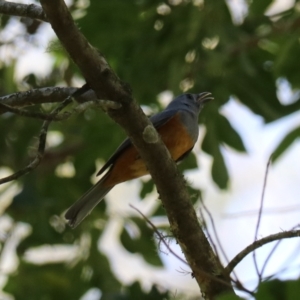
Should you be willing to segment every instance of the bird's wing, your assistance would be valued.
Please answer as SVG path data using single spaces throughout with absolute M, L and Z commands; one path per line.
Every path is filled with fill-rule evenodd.
M 154 115 L 150 118 L 150 120 L 153 124 L 153 126 L 157 129 L 163 125 L 167 122 L 174 116 L 177 114 L 178 110 L 166 110 Z M 132 144 L 129 138 L 128 138 L 123 141 L 123 142 L 117 149 L 114 153 L 103 166 L 99 171 L 96 176 L 100 175 L 111 166 L 124 150 L 132 145 Z

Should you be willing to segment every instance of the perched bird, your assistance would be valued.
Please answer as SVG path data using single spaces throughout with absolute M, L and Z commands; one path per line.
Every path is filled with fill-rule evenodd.
M 162 140 L 165 144 L 175 162 L 181 161 L 192 149 L 197 140 L 199 131 L 198 122 L 198 116 L 204 104 L 213 99 L 210 93 L 205 92 L 198 94 L 183 94 L 177 97 L 162 111 L 151 117 L 150 120 L 160 135 Z M 108 169 L 107 173 L 76 202 L 69 208 L 65 215 L 71 227 L 76 227 L 92 210 L 105 196 L 114 186 L 122 182 L 140 177 L 149 173 L 146 166 L 128 137 L 118 148 L 99 171 L 97 175 L 101 174 Z

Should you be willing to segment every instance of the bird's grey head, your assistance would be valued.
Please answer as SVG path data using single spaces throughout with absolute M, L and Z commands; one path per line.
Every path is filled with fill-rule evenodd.
M 198 114 L 204 105 L 208 102 L 212 100 L 213 100 L 213 98 L 209 92 L 202 92 L 204 93 L 196 94 L 183 94 L 177 97 L 168 105 L 167 109 L 178 109 L 190 111 Z

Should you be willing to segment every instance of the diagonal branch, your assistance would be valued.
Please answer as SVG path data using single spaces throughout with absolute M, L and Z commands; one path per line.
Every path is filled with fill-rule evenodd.
M 153 132 L 156 132 L 152 125 L 135 101 L 133 101 L 130 88 L 116 76 L 102 55 L 91 46 L 75 25 L 65 3 L 61 0 L 41 0 L 42 6 L 54 31 L 73 60 L 77 64 L 90 87 L 94 90 L 99 99 L 100 92 L 104 97 L 100 98 L 115 101 L 122 104 L 121 108 L 113 111 L 109 109 L 108 114 L 124 129 L 138 150 L 148 169 L 158 189 L 170 223 L 171 229 L 182 249 L 202 292 L 210 299 L 214 298 L 219 293 L 230 290 L 230 279 L 225 273 L 201 229 L 184 183 L 182 176 L 178 171 L 165 146 L 158 136 L 157 143 L 147 143 L 143 138 L 144 128 L 152 128 Z M 225 285 L 203 275 L 203 271 L 229 283 Z

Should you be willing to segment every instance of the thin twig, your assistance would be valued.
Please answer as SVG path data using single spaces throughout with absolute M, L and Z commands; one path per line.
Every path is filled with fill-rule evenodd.
M 186 265 L 188 265 L 188 263 L 172 250 L 172 249 L 165 240 L 162 234 L 161 234 L 153 223 L 137 208 L 130 204 L 129 206 L 138 212 L 143 218 L 150 226 L 159 238 L 162 243 L 163 243 L 170 253 L 180 261 Z
M 219 247 L 226 261 L 226 263 L 229 263 L 229 258 L 228 258 L 224 249 L 220 241 L 215 225 L 213 218 L 210 212 L 202 200 L 202 204 L 205 211 L 209 218 L 210 222 L 212 226 L 213 232 L 217 242 L 217 244 Z
M 214 235 L 216 239 L 218 245 L 225 259 L 227 264 L 229 263 L 229 259 L 223 247 L 219 237 L 218 233 L 216 229 L 214 220 L 211 213 L 210 212 L 206 206 L 203 201 L 201 201 L 202 205 L 210 220 L 213 230 Z M 235 282 L 237 286 L 242 287 L 243 287 L 241 282 L 239 280 L 237 275 L 234 270 L 232 271 L 234 278 L 235 276 Z M 219 257 L 220 257 L 218 253 L 217 255 Z M 215 248 L 216 248 L 215 244 L 214 247 Z
M 45 120 L 43 124 L 40 131 L 39 139 L 39 143 L 36 156 L 35 157 L 26 167 L 20 170 L 9 176 L 0 179 L 0 184 L 2 184 L 16 179 L 23 175 L 27 174 L 28 173 L 37 167 L 41 161 L 43 157 L 46 143 L 46 140 L 48 128 L 51 122 L 51 120 Z M 56 115 L 70 103 L 72 102 L 72 98 L 68 97 L 55 109 L 53 111 L 50 115 L 52 117 Z
M 298 242 L 297 248 L 296 246 L 291 254 L 289 254 L 289 255 L 285 260 L 281 262 L 281 268 L 279 269 L 284 270 L 289 265 L 293 262 L 299 257 L 300 253 L 300 239 Z
M 265 173 L 263 186 L 261 198 L 260 205 L 256 227 L 254 241 L 258 240 L 257 239 L 259 229 L 262 215 L 263 206 L 264 202 L 264 198 L 266 187 L 268 174 L 269 168 L 271 161 L 271 159 L 269 159 L 266 168 Z M 253 257 L 255 269 L 259 279 L 259 284 L 261 281 L 261 274 L 259 270 L 257 261 L 256 257 L 256 253 L 257 252 L 253 251 Z
M 264 262 L 263 266 L 261 270 L 261 275 L 262 277 L 265 270 L 267 265 L 273 254 L 278 247 L 280 243 L 281 241 L 282 243 L 282 240 L 278 240 L 278 241 L 274 246 L 268 255 L 265 261 Z M 299 225 L 297 225 L 290 229 L 291 231 L 296 230 L 297 227 L 299 227 Z
M 212 238 L 210 233 L 207 228 L 206 224 L 204 225 L 206 226 L 204 226 L 202 225 L 203 230 L 204 230 L 209 241 L 214 250 L 215 253 L 218 258 L 219 256 L 218 250 Z M 205 220 L 205 219 L 204 215 L 201 209 L 201 207 L 199 211 L 201 219 L 201 221 L 202 219 L 205 224 L 207 222 Z
M 202 227 L 206 234 L 210 244 L 211 244 L 217 257 L 220 258 L 220 255 L 216 246 L 209 231 L 208 230 L 206 225 L 204 226 L 202 226 Z M 235 278 L 235 280 L 232 279 L 234 283 L 235 283 L 237 288 L 241 289 L 245 289 L 244 288 L 241 283 L 238 279 L 238 278 L 235 272 L 233 270 L 233 274 Z M 206 223 L 204 215 L 201 209 L 199 211 L 201 219 L 204 223 Z M 213 228 L 215 236 L 218 234 L 215 232 L 215 228 L 214 230 Z M 203 206 L 203 202 L 201 198 L 201 203 Z M 220 243 L 218 241 L 219 245 L 220 247 Z M 208 211 L 207 209 L 206 213 Z M 212 218 L 211 221 L 213 221 Z
M 275 273 L 269 276 L 276 277 L 282 277 L 279 275 L 283 275 L 286 272 L 288 272 L 288 276 L 291 277 L 291 272 L 297 272 L 295 273 L 299 274 L 300 265 L 299 264 L 297 265 L 286 267 L 281 268 L 280 270 Z
M 287 231 L 278 233 L 271 235 L 268 236 L 259 240 L 257 240 L 248 246 L 234 257 L 226 267 L 225 269 L 228 273 L 229 275 L 232 271 L 245 257 L 256 249 L 257 249 L 268 243 L 287 238 L 292 238 L 299 237 L 300 235 L 300 230 L 293 230 L 291 231 Z
M 138 212 L 146 222 L 150 225 L 153 230 L 159 237 L 162 241 L 166 247 L 170 252 L 172 254 L 182 262 L 187 265 L 188 265 L 188 263 L 175 253 L 170 247 L 164 240 L 163 237 L 154 224 L 137 208 L 130 204 L 129 206 Z M 201 271 L 202 276 L 203 276 L 212 280 L 220 283 L 225 285 L 226 286 L 231 287 L 231 285 L 227 282 L 217 277 L 205 272 Z M 242 290 L 244 290 L 247 292 L 249 292 L 245 289 Z
M 260 272 L 260 276 L 262 279 L 263 275 L 264 271 L 265 271 L 266 267 L 272 256 L 278 247 L 279 245 L 282 241 L 283 240 L 278 240 L 275 244 L 271 251 L 269 253 L 266 259 L 267 260 L 265 260 Z
M 275 278 L 279 279 L 277 278 L 281 275 L 279 274 L 284 274 L 284 272 L 289 272 L 289 278 L 291 275 L 290 271 L 291 272 L 296 270 L 297 274 L 299 273 L 300 265 L 296 265 L 292 267 L 287 267 L 283 268 L 279 271 L 275 271 L 277 272 L 265 277 L 264 280 L 265 281 L 269 281 Z

